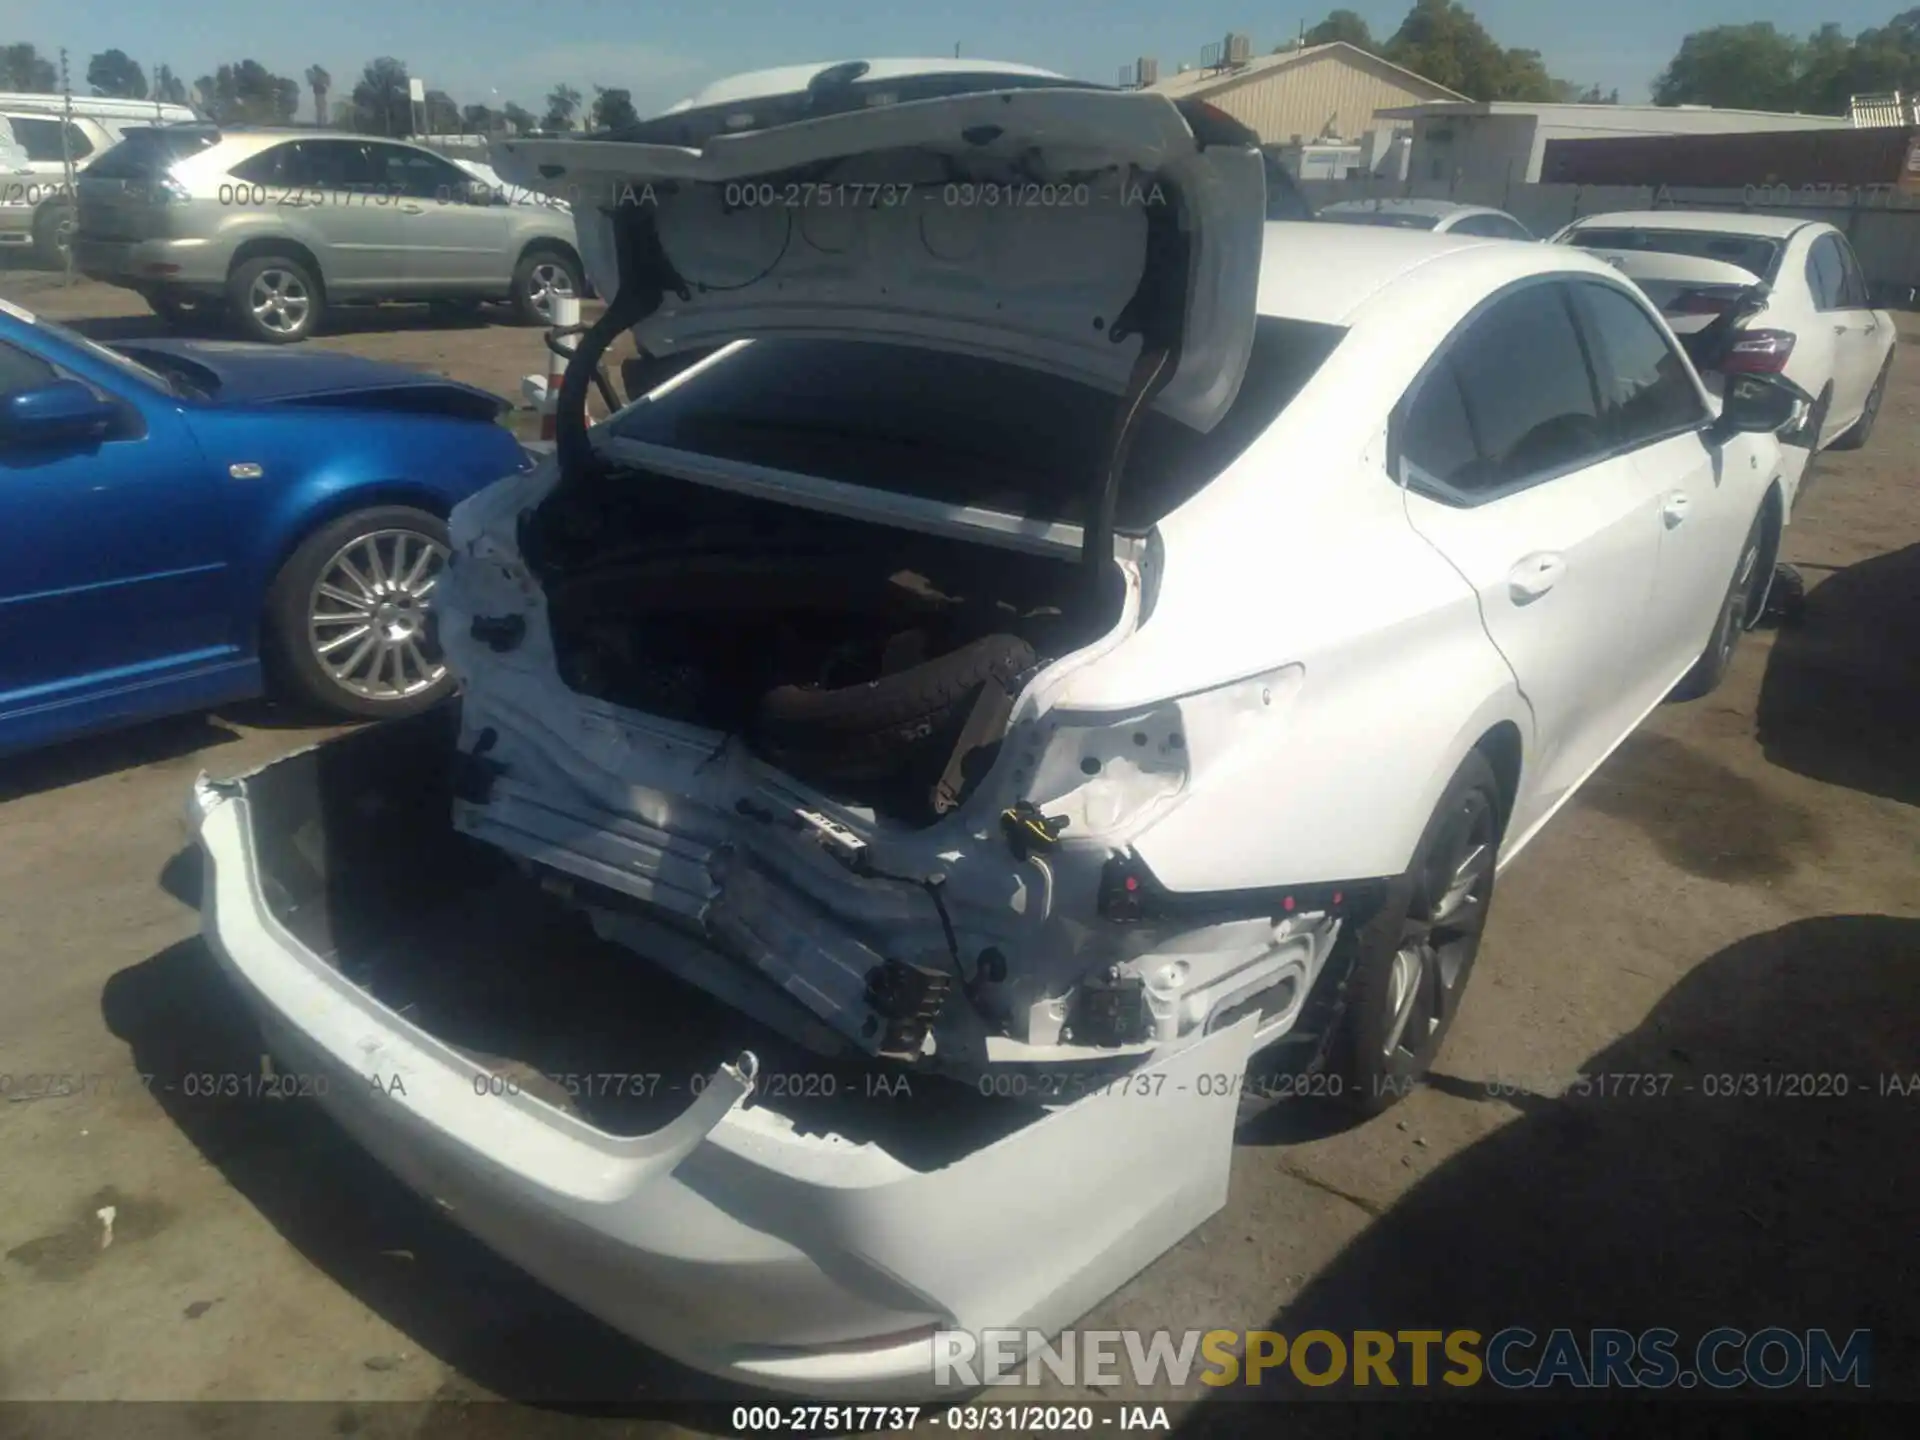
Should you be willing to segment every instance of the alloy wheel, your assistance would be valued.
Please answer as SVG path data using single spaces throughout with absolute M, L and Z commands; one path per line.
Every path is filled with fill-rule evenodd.
M 262 329 L 284 335 L 296 335 L 304 329 L 311 314 L 312 298 L 304 281 L 292 272 L 276 268 L 267 268 L 259 272 L 249 287 L 248 304 Z
M 447 668 L 427 632 L 428 598 L 447 561 L 449 551 L 435 540 L 412 530 L 386 529 L 360 536 L 339 549 L 322 569 L 309 598 L 309 641 L 315 658 L 336 685 L 364 699 L 395 700 L 415 695 L 440 682 Z
M 1390 1061 L 1400 1052 L 1418 1058 L 1429 1039 L 1444 1027 L 1458 1005 L 1462 977 L 1476 953 L 1488 911 L 1497 847 L 1496 818 L 1488 796 L 1476 790 L 1464 795 L 1421 867 L 1390 970 L 1386 991 L 1387 1021 L 1381 1054 Z
M 528 281 L 528 296 L 533 308 L 542 315 L 551 318 L 555 299 L 575 296 L 572 277 L 564 265 L 550 261 L 542 261 L 532 267 Z

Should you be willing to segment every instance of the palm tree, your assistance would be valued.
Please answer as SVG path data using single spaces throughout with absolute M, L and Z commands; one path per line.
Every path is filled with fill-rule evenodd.
M 323 127 L 329 123 L 328 96 L 331 84 L 331 77 L 328 71 L 316 63 L 306 69 L 305 78 L 313 94 L 316 123 Z

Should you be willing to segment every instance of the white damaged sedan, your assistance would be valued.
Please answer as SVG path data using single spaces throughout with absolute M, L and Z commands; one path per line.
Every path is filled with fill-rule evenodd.
M 575 205 L 594 285 L 613 299 L 567 374 L 557 457 L 456 510 L 437 628 L 466 692 L 458 715 L 371 729 L 197 793 L 211 939 L 288 1069 L 339 1075 L 324 1101 L 368 1149 L 500 1251 L 615 1326 L 704 1371 L 831 1397 L 925 1393 L 937 1330 L 1066 1326 L 1224 1203 L 1235 1110 L 1252 1054 L 1303 1092 L 1381 1109 L 1430 1065 L 1459 1007 L 1499 873 L 1662 698 L 1710 690 L 1763 603 L 1783 515 L 1777 431 L 1802 419 L 1794 396 L 1758 378 L 1735 383 L 1718 415 L 1660 315 L 1607 265 L 1574 249 L 1267 221 L 1255 137 L 1208 107 L 1001 68 L 869 61 L 744 86 L 611 140 L 516 141 L 495 155 L 507 179 L 603 199 Z M 626 330 L 661 372 L 650 392 L 591 429 L 583 410 L 600 352 Z

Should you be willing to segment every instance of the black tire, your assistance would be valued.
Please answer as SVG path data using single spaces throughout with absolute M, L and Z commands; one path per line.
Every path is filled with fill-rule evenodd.
M 229 274 L 226 300 L 234 328 L 246 339 L 264 343 L 283 344 L 301 342 L 317 332 L 325 311 L 325 298 L 319 279 L 304 262 L 284 255 L 261 255 L 241 262 Z M 285 323 L 276 327 L 255 310 L 254 295 L 256 282 L 274 288 L 285 297 Z
M 1806 603 L 1806 584 L 1802 573 L 1793 565 L 1781 563 L 1776 565 L 1766 599 L 1762 619 L 1780 628 L 1790 628 L 1799 624 L 1804 618 Z
M 523 326 L 546 326 L 552 324 L 550 310 L 541 296 L 553 294 L 563 276 L 566 288 L 564 292 L 580 298 L 585 294 L 584 274 L 579 261 L 565 251 L 553 245 L 535 245 L 523 254 L 514 270 L 511 301 L 516 321 Z
M 445 522 L 428 512 L 405 506 L 377 506 L 338 517 L 309 535 L 284 563 L 269 592 L 265 616 L 266 652 L 273 678 L 296 699 L 333 714 L 362 718 L 395 718 L 423 711 L 453 691 L 455 682 L 444 666 L 418 603 L 399 604 L 397 595 L 383 614 L 415 639 L 413 651 L 439 666 L 439 676 L 410 690 L 395 682 L 390 695 L 360 693 L 333 673 L 317 648 L 352 629 L 349 621 L 316 622 L 317 586 L 341 552 L 363 538 L 404 533 L 438 546 L 443 564 L 449 541 Z M 393 674 L 396 662 L 404 679 L 424 681 L 430 671 L 412 666 L 411 656 L 402 655 L 398 661 L 382 658 L 382 674 Z M 329 604 L 329 613 L 347 614 L 346 607 Z M 393 556 L 390 543 L 383 543 L 382 556 Z M 349 641 L 349 653 L 359 642 Z
M 1771 576 L 1762 570 L 1761 560 L 1766 544 L 1767 508 L 1763 505 L 1753 522 L 1736 561 L 1734 571 L 1707 647 L 1667 698 L 1676 702 L 1700 699 L 1713 692 L 1723 680 L 1742 635 L 1761 614 Z
M 65 270 L 75 216 L 74 206 L 70 200 L 56 199 L 42 202 L 33 220 L 33 248 L 36 262 L 45 269 Z
M 1829 448 L 1838 451 L 1854 451 L 1863 448 L 1868 442 L 1873 432 L 1890 374 L 1893 356 L 1890 351 L 1866 400 L 1862 415 L 1850 429 L 1835 440 Z
M 1326 1054 L 1327 1092 L 1361 1115 L 1376 1115 L 1396 1104 L 1427 1073 L 1450 1031 L 1471 974 L 1494 892 L 1494 870 L 1502 829 L 1502 805 L 1497 777 L 1485 756 L 1475 750 L 1458 767 L 1424 829 L 1408 871 L 1391 885 L 1381 906 L 1357 928 L 1344 931 L 1327 966 L 1334 984 L 1344 983 L 1344 997 Z M 1402 1012 L 1403 984 L 1413 985 L 1410 1007 Z
M 220 301 L 200 298 L 188 299 L 173 295 L 154 293 L 145 297 L 149 306 L 170 330 L 187 334 L 202 333 L 210 329 L 224 317 L 225 305 Z
M 930 747 L 950 742 L 955 729 L 963 723 L 979 688 L 991 679 L 1005 686 L 1038 662 L 1032 646 L 1017 636 L 996 633 L 923 663 L 864 684 L 833 689 L 782 686 L 769 692 L 761 701 L 755 732 L 770 755 L 804 757 L 811 771 L 859 773 L 904 764 Z
M 436 322 L 445 325 L 463 325 L 476 323 L 480 320 L 482 301 L 475 299 L 439 299 L 428 302 L 429 316 Z

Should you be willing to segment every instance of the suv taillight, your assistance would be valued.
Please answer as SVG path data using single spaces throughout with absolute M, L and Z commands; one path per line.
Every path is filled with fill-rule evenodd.
M 1779 374 L 1783 372 L 1793 351 L 1796 338 L 1793 333 L 1779 330 L 1756 330 L 1742 332 L 1727 349 L 1717 368 L 1727 374 Z

